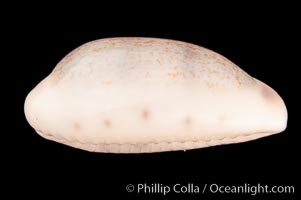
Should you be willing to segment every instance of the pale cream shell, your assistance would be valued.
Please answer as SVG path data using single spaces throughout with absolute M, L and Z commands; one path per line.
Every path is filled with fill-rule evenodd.
M 226 58 L 208 49 L 188 43 L 164 39 L 144 38 L 108 38 L 94 41 L 84 44 L 67 55 L 55 68 L 52 73 L 30 92 L 25 101 L 25 111 L 26 117 L 31 126 L 42 136 L 48 139 L 89 151 L 102 152 L 127 153 L 155 152 L 192 149 L 216 145 L 241 142 L 255 139 L 283 131 L 286 127 L 287 115 L 285 104 L 275 91 L 263 83 L 251 77 Z

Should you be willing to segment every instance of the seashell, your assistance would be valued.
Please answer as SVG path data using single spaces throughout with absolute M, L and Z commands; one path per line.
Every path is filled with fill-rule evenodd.
M 80 149 L 97 152 L 124 153 L 133 153 L 156 152 L 193 149 L 223 144 L 243 142 L 282 132 L 286 127 L 287 119 L 287 112 L 284 102 L 278 94 L 268 86 L 252 77 L 226 58 L 206 48 L 183 42 L 164 39 L 146 38 L 109 38 L 89 42 L 75 49 L 59 62 L 53 71 L 28 94 L 25 103 L 25 114 L 29 123 L 42 137 Z

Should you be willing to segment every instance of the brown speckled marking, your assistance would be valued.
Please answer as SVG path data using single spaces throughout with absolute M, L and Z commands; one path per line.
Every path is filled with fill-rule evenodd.
M 73 128 L 77 131 L 79 131 L 81 128 L 79 123 L 78 122 L 74 122 L 73 124 Z
M 224 123 L 226 119 L 227 118 L 223 115 L 221 115 L 218 120 L 219 123 Z
M 118 71 L 118 64 L 115 68 L 115 61 L 118 61 L 118 57 L 103 59 L 103 63 L 95 64 L 98 57 L 103 58 L 107 51 L 116 49 L 125 51 L 128 55 L 124 65 L 128 66 L 126 70 L 130 70 L 133 77 L 137 75 L 136 70 L 145 74 L 145 78 L 149 78 L 151 85 L 154 72 L 156 73 L 156 77 L 163 76 L 161 81 L 183 82 L 188 79 L 196 79 L 200 80 L 199 84 L 206 84 L 206 79 L 213 77 L 216 81 L 216 86 L 228 85 L 230 84 L 218 84 L 221 82 L 235 83 L 236 87 L 250 83 L 250 79 L 232 62 L 218 54 L 202 47 L 184 42 L 161 39 L 125 37 L 126 38 L 117 38 L 103 39 L 87 43 L 69 53 L 56 67 L 51 76 L 52 86 L 56 85 L 61 81 L 68 81 L 72 79 L 70 72 L 77 65 L 81 66 L 77 73 L 85 73 L 91 80 L 96 79 L 104 81 L 102 85 L 111 86 L 110 82 L 105 80 L 109 77 L 113 79 L 111 83 L 115 82 L 116 77 L 112 71 Z M 85 63 L 83 58 L 91 58 L 93 62 Z M 120 73 L 120 80 L 128 73 Z M 87 70 L 83 65 L 89 65 L 92 70 Z M 109 65 L 112 65 L 113 70 L 109 70 Z M 210 83 L 208 87 L 215 87 Z M 211 68 L 206 66 L 211 64 Z M 152 66 L 156 66 L 155 70 Z M 162 66 L 162 70 L 158 68 Z
M 111 127 L 111 121 L 107 119 L 106 118 L 103 122 L 104 126 L 108 128 Z
M 196 73 L 194 71 L 190 70 L 190 75 L 191 73 L 192 78 L 196 78 Z
M 168 73 L 168 77 L 169 76 L 173 78 L 174 78 L 178 75 L 175 73 Z
M 191 118 L 190 117 L 186 117 L 185 120 L 185 124 L 187 125 L 191 125 Z
M 112 81 L 108 80 L 104 81 L 101 82 L 105 85 L 111 85 L 112 83 Z
M 207 86 L 208 88 L 212 88 L 216 86 L 217 85 L 212 82 L 207 82 Z
M 218 74 L 220 73 L 216 70 L 212 70 L 212 73 L 214 74 Z
M 240 80 L 240 78 L 238 74 L 237 73 L 235 77 L 239 85 L 241 85 L 242 84 Z
M 145 121 L 146 120 L 149 118 L 149 112 L 146 108 L 145 111 L 144 109 L 142 113 L 142 117 Z

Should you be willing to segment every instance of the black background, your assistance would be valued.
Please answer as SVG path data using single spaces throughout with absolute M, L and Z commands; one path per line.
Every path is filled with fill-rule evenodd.
M 255 6 L 248 11 L 249 6 L 221 11 L 214 9 L 203 15 L 207 7 L 199 7 L 195 10 L 186 10 L 187 14 L 181 12 L 187 8 L 175 10 L 170 7 L 147 12 L 142 9 L 125 10 L 121 12 L 112 7 L 105 6 L 90 10 L 94 5 L 83 7 L 79 9 L 43 6 L 37 9 L 19 11 L 15 20 L 11 23 L 13 41 L 19 48 L 13 52 L 19 56 L 11 61 L 16 68 L 15 85 L 15 98 L 16 130 L 11 136 L 15 146 L 10 152 L 11 187 L 18 188 L 30 187 L 21 191 L 23 195 L 39 197 L 38 191 L 47 196 L 61 197 L 62 193 L 67 196 L 103 199 L 105 194 L 120 195 L 124 198 L 143 198 L 148 195 L 127 193 L 125 189 L 126 184 L 149 183 L 160 183 L 170 185 L 177 183 L 192 183 L 199 184 L 212 183 L 232 185 L 248 184 L 289 185 L 297 185 L 300 155 L 297 151 L 297 118 L 294 104 L 298 83 L 297 75 L 298 59 L 298 51 L 294 50 L 298 45 L 297 17 L 291 7 Z M 69 52 L 83 43 L 100 38 L 119 36 L 137 36 L 166 38 L 184 41 L 207 47 L 227 57 L 251 75 L 271 86 L 280 94 L 286 103 L 289 114 L 288 128 L 283 133 L 250 142 L 212 147 L 194 150 L 162 153 L 125 155 L 117 154 L 89 153 L 46 140 L 36 134 L 26 121 L 23 112 L 23 106 L 26 95 L 35 85 L 48 75 L 57 63 Z M 196 194 L 192 195 L 185 194 L 176 197 L 204 199 L 208 196 L 220 198 L 225 195 Z M 278 194 L 263 197 L 279 197 L 286 200 L 296 195 L 290 194 Z M 245 198 L 241 195 L 230 195 L 230 197 Z M 118 9 L 123 8 L 118 3 Z M 163 195 L 153 195 L 159 198 Z

